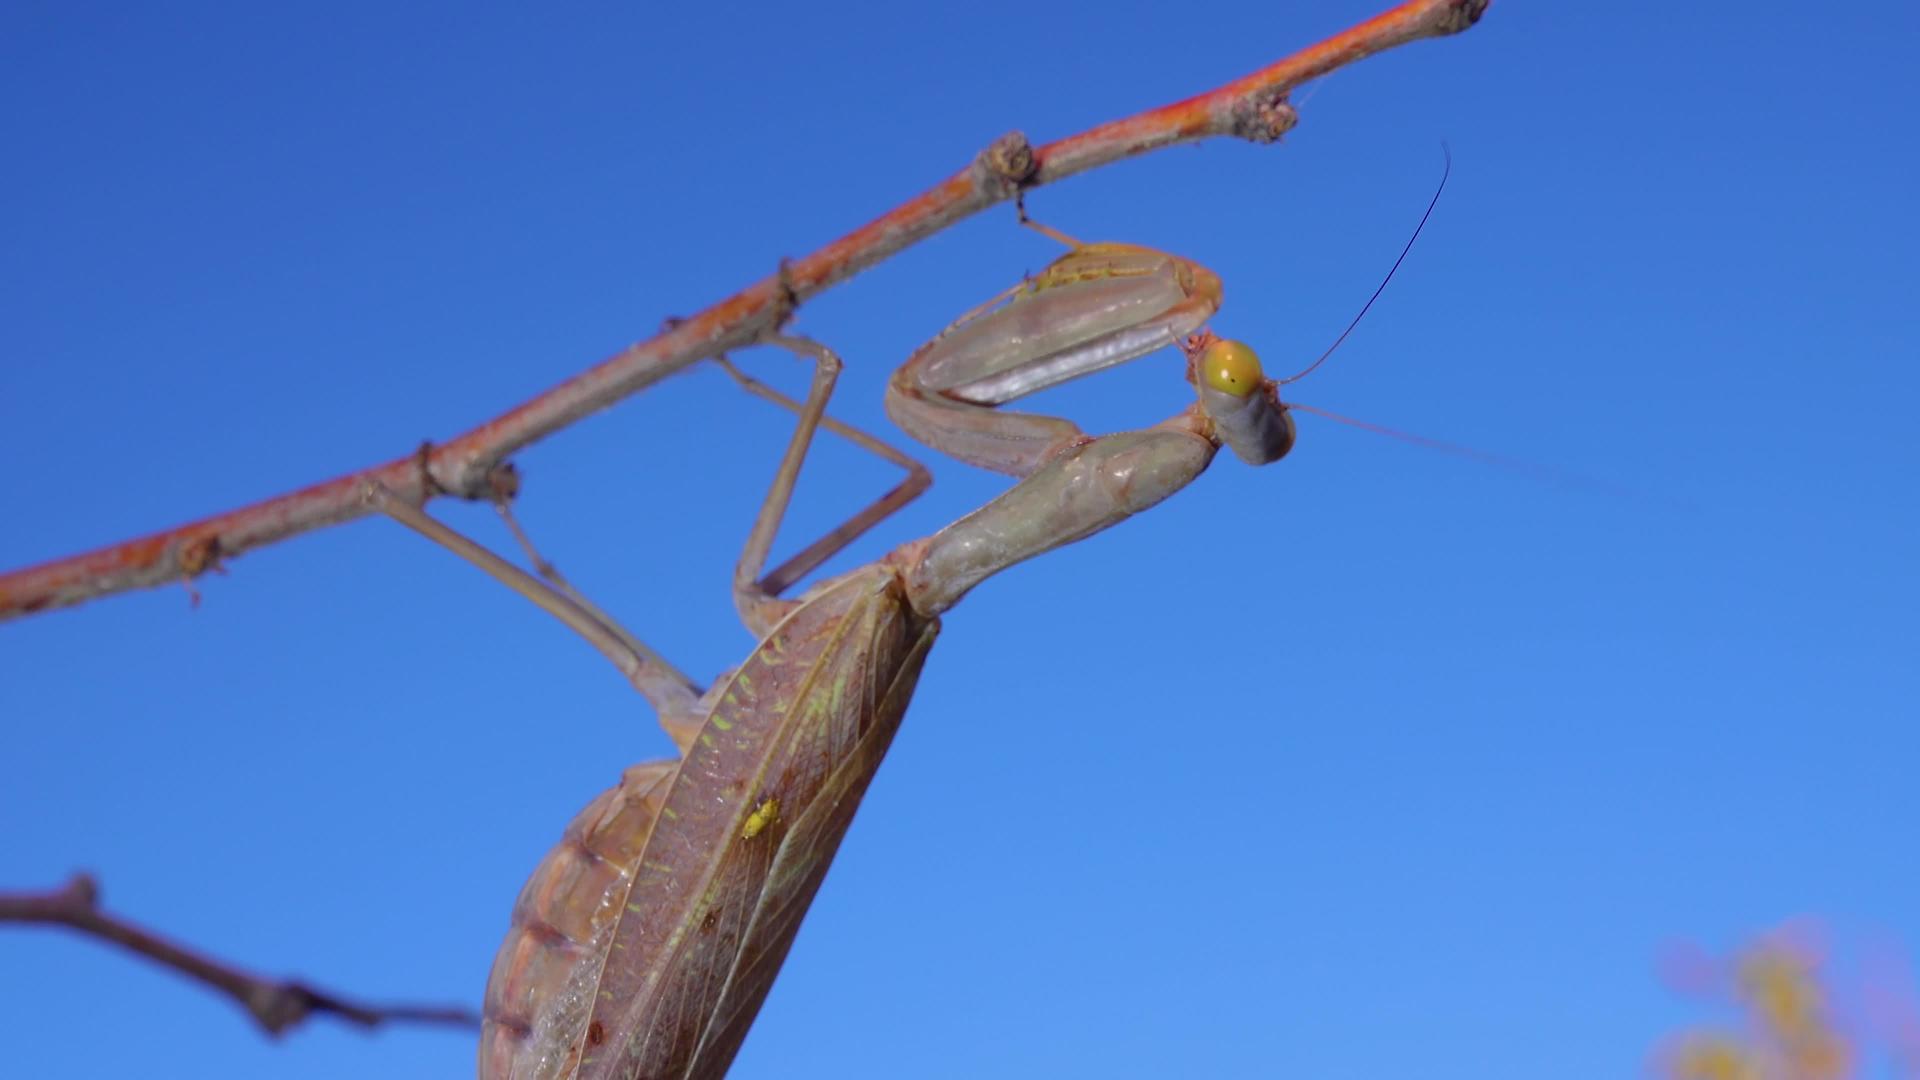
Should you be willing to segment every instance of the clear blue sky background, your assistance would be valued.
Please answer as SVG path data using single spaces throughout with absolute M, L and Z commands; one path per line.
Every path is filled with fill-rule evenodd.
M 1034 212 L 1070 233 L 1163 246 L 1214 266 L 1228 283 L 1218 326 L 1292 368 L 1328 343 L 1392 262 L 1453 148 L 1454 179 L 1425 236 L 1369 321 L 1299 399 L 1560 470 L 1546 481 L 1304 418 L 1298 451 L 1264 471 L 1225 458 L 1194 488 L 1136 522 L 992 580 L 951 615 L 906 723 L 737 1065 L 739 1077 L 1635 1076 L 1663 1036 L 1711 1014 L 1659 984 L 1661 950 L 1681 937 L 1724 949 L 1795 915 L 1822 918 L 1848 957 L 1920 947 L 1917 469 L 1913 6 L 1502 3 L 1471 33 L 1373 58 L 1315 87 L 1285 144 L 1179 147 L 1039 191 Z M 9 6 L 0 17 L 0 287 L 8 342 L 0 369 L 0 566 L 30 564 L 232 507 L 454 434 L 862 223 L 952 172 L 1008 128 L 1044 141 L 1218 85 L 1372 12 L 1371 3 L 1226 4 L 1184 17 L 1167 5 L 580 6 L 531 14 L 454 5 Z M 372 519 L 243 557 L 192 611 L 181 588 L 131 595 L 0 627 L 0 880 L 26 888 L 97 870 L 113 907 L 222 954 L 374 998 L 476 1001 L 518 885 L 573 812 L 629 764 L 667 749 L 645 706 L 597 656 L 515 598 L 393 525 Z M 728 603 L 727 575 L 790 422 L 711 371 L 690 372 L 525 453 L 524 518 L 574 580 L 692 673 L 717 674 L 751 648 Z M 472 1068 L 466 1036 L 317 1025 L 272 1045 L 228 1004 L 89 942 L 0 932 L 0 1022 L 11 1076 L 458 1077 Z M 809 304 L 797 324 L 848 358 L 836 413 L 883 431 L 882 380 L 920 341 L 1056 252 L 1001 209 L 970 220 Z M 1187 400 L 1171 354 L 1044 399 L 1097 431 L 1150 423 Z M 789 546 L 893 482 L 889 467 L 826 443 L 805 478 Z M 939 460 L 935 490 L 835 566 L 933 530 L 999 491 L 1001 478 Z M 741 358 L 791 388 L 805 372 L 782 353 Z M 448 518 L 504 544 L 484 508 L 445 507 Z

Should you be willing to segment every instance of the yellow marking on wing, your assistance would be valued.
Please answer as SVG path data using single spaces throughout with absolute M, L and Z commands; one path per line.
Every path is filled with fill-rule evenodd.
M 740 835 L 743 840 L 751 839 L 778 820 L 779 804 L 777 799 L 769 797 L 762 802 L 747 818 L 743 824 Z
M 1111 279 L 1122 279 L 1146 276 L 1157 271 L 1158 267 L 1146 268 L 1113 265 L 1115 255 L 1166 254 L 1132 245 L 1091 242 L 1059 258 L 1028 283 L 1027 294 L 1034 295 L 1047 290 Z M 1164 256 L 1170 261 L 1179 262 L 1175 256 Z
M 722 732 L 731 730 L 734 725 L 730 722 L 725 720 L 717 715 L 710 717 L 709 722 L 717 729 Z

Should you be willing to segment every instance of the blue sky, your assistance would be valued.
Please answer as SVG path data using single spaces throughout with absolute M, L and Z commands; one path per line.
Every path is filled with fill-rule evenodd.
M 1842 946 L 1920 950 L 1915 711 L 1920 675 L 1914 272 L 1911 5 L 1531 5 L 1505 0 L 1471 33 L 1377 57 L 1317 85 L 1284 144 L 1179 147 L 1038 191 L 1032 211 L 1067 232 L 1177 250 L 1225 276 L 1219 328 L 1290 370 L 1330 342 L 1394 258 L 1453 148 L 1454 178 L 1425 236 L 1366 324 L 1295 396 L 1309 403 L 1538 464 L 1547 481 L 1305 418 L 1295 454 L 1262 471 L 1229 460 L 1152 514 L 994 579 L 950 614 L 909 716 L 737 1066 L 737 1076 L 1633 1076 L 1665 1035 L 1710 1015 L 1660 986 L 1656 962 L 1676 938 L 1726 948 L 1793 916 L 1822 919 Z M 464 6 L 10 5 L 0 20 L 0 280 L 10 344 L 0 371 L 0 565 L 16 566 L 140 534 L 357 468 L 464 429 L 922 191 L 1011 127 L 1041 142 L 1217 85 L 1373 12 L 1368 3 L 1228 4 L 1197 18 L 1161 5 L 575 7 L 538 13 Z M 190 610 L 179 588 L 131 595 L 0 627 L 0 880 L 26 888 L 95 869 L 114 908 L 248 964 L 376 998 L 476 1001 L 516 888 L 574 811 L 630 763 L 667 750 L 645 706 L 597 656 L 515 598 L 395 526 L 371 519 L 245 556 Z M 524 520 L 576 582 L 689 672 L 717 674 L 751 648 L 726 593 L 731 566 L 789 423 L 706 369 L 680 376 L 525 453 Z M 229 1005 L 87 942 L 0 933 L 0 1025 L 19 1076 L 457 1076 L 472 1068 L 466 1037 L 317 1025 L 272 1045 Z M 1005 209 L 974 218 L 807 305 L 796 325 L 848 359 L 834 413 L 881 431 L 884 375 L 949 320 L 1057 253 Z M 1151 423 L 1187 400 L 1171 353 L 1044 398 L 1097 432 Z M 825 442 L 802 483 L 790 545 L 892 483 L 889 467 Z M 934 491 L 835 564 L 840 569 L 937 528 L 994 495 L 1003 479 L 936 458 Z M 765 351 L 742 362 L 797 390 L 800 365 Z M 446 518 L 504 545 L 485 509 L 444 506 Z

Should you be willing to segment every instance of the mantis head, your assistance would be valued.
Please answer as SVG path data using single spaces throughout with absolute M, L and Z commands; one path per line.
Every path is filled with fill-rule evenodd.
M 1266 377 L 1256 352 L 1243 342 L 1222 339 L 1204 331 L 1188 338 L 1183 344 L 1189 363 L 1189 377 L 1196 387 L 1201 409 L 1213 420 L 1216 436 L 1247 464 L 1262 465 L 1277 461 L 1288 453 L 1295 442 L 1295 429 L 1286 405 L 1279 400 L 1276 381 Z

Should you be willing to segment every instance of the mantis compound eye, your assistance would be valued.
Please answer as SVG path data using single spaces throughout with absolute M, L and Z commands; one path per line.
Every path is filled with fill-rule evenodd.
M 1200 374 L 1207 386 L 1243 399 L 1260 387 L 1265 377 L 1256 353 L 1250 346 L 1238 341 L 1216 340 L 1204 348 L 1199 361 Z

